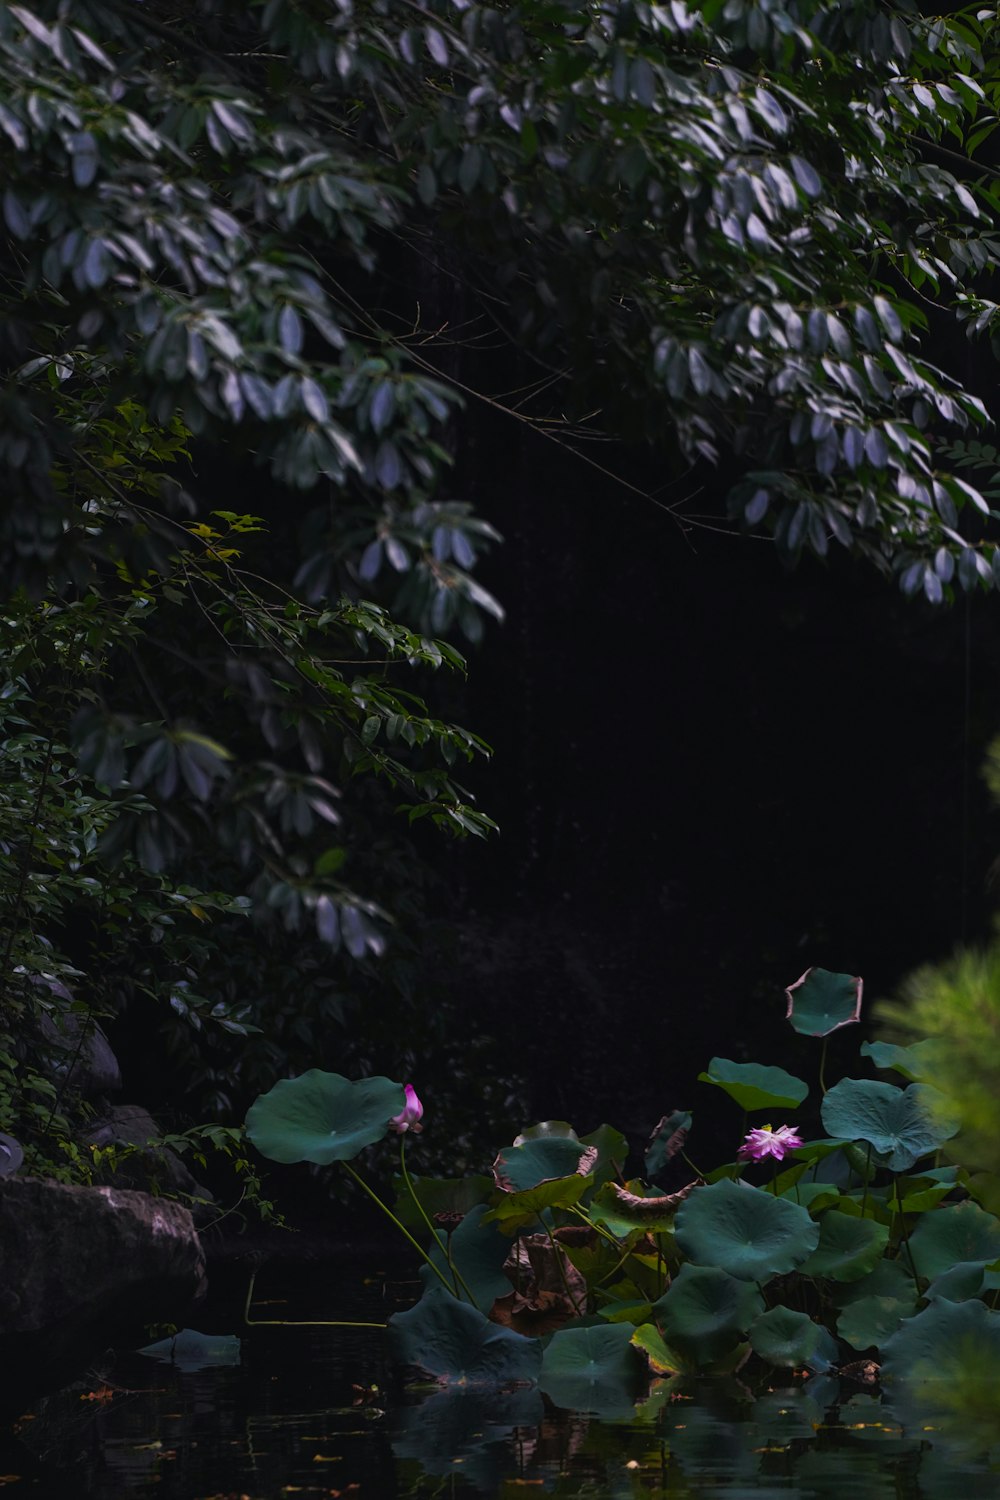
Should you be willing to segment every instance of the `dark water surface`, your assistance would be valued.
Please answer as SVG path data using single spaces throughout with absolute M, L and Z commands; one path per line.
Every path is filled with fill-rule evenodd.
M 38 1404 L 21 1424 L 18 1440 L 0 1451 L 0 1489 L 5 1499 L 135 1500 L 269 1500 L 299 1495 L 311 1500 L 501 1496 L 507 1500 L 533 1493 L 598 1500 L 682 1500 L 687 1496 L 770 1497 L 963 1497 L 1000 1497 L 1000 1432 L 992 1456 L 973 1456 L 967 1435 L 918 1419 L 904 1432 L 875 1391 L 836 1377 L 753 1377 L 658 1381 L 636 1406 L 611 1391 L 600 1398 L 601 1415 L 557 1409 L 534 1389 L 489 1395 L 402 1390 L 386 1360 L 386 1335 L 377 1329 L 253 1327 L 239 1341 L 211 1344 L 205 1358 L 238 1361 L 184 1369 L 133 1352 L 109 1356 L 84 1384 Z M 348 1317 L 381 1321 L 396 1307 L 412 1302 L 415 1286 L 356 1268 L 322 1276 L 259 1277 L 255 1318 Z M 208 1333 L 239 1333 L 237 1316 L 223 1329 L 216 1310 Z

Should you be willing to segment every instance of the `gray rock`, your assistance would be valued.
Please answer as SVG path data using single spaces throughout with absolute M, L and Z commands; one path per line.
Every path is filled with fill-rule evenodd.
M 156 1143 L 163 1133 L 160 1126 L 147 1110 L 137 1105 L 118 1105 L 110 1108 L 91 1126 L 86 1138 L 87 1144 L 103 1147 L 113 1144 L 137 1148 L 135 1153 L 126 1154 L 107 1179 L 112 1186 L 167 1193 L 189 1198 L 212 1208 L 215 1204 L 212 1195 L 197 1180 L 177 1153 Z
M 39 1013 L 38 1030 L 41 1039 L 52 1049 L 56 1059 L 54 1071 L 58 1080 L 70 1085 L 86 1097 L 118 1091 L 123 1087 L 119 1064 L 104 1031 L 90 1013 L 64 1009 L 51 1014 Z M 52 976 L 38 976 L 36 981 L 69 1006 L 74 999 L 64 983 Z
M 140 1342 L 149 1324 L 180 1323 L 206 1289 L 204 1254 L 189 1211 L 176 1203 L 137 1192 L 108 1187 L 76 1187 L 33 1178 L 0 1179 L 0 1412 L 14 1412 L 36 1393 L 64 1384 L 109 1345 Z

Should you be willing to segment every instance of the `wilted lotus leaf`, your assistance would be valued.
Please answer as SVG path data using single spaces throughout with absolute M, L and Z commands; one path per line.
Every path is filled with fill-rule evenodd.
M 8 1134 L 0 1131 L 0 1178 L 6 1178 L 14 1175 L 23 1163 L 24 1156 L 23 1149 L 18 1141 Z
M 660 1170 L 683 1148 L 692 1123 L 692 1115 L 690 1111 L 676 1110 L 663 1116 L 653 1130 L 645 1154 L 645 1166 L 648 1174 L 653 1177 Z
M 838 1349 L 836 1341 L 823 1326 L 812 1321 L 806 1313 L 782 1306 L 777 1306 L 762 1314 L 750 1327 L 748 1335 L 751 1346 L 757 1355 L 774 1365 L 784 1367 L 806 1367 L 817 1372 L 830 1369 L 837 1359 Z
M 439 1283 L 427 1289 L 415 1308 L 391 1316 L 388 1323 L 394 1356 L 402 1364 L 420 1369 L 446 1386 L 497 1387 L 516 1382 L 535 1382 L 541 1369 L 541 1343 L 497 1326 L 467 1303 L 456 1300 Z
M 889 1227 L 871 1219 L 856 1218 L 831 1208 L 820 1219 L 820 1236 L 818 1246 L 798 1268 L 803 1275 L 847 1282 L 857 1281 L 871 1272 L 882 1257 L 889 1238 Z
M 636 1179 L 623 1186 L 608 1181 L 595 1195 L 590 1207 L 591 1220 L 608 1228 L 613 1234 L 623 1237 L 635 1230 L 642 1229 L 652 1233 L 672 1228 L 677 1209 L 695 1188 L 703 1185 L 701 1178 L 672 1194 L 663 1194 L 651 1189 L 640 1180 Z
M 937 1149 L 958 1130 L 956 1125 L 942 1118 L 943 1111 L 938 1108 L 939 1096 L 925 1084 L 910 1084 L 905 1090 L 879 1081 L 843 1079 L 825 1095 L 820 1109 L 823 1125 L 830 1135 L 846 1140 L 865 1141 L 884 1157 L 889 1169 L 904 1172 L 921 1157 Z
M 968 1201 L 936 1209 L 924 1215 L 910 1237 L 910 1250 L 918 1276 L 932 1280 L 959 1263 L 973 1261 L 991 1262 L 1000 1256 L 1000 1220 Z
M 787 1003 L 786 1017 L 798 1033 L 814 1036 L 824 1036 L 845 1025 L 859 1021 L 862 1000 L 863 982 L 861 978 L 814 967 L 809 969 L 793 984 L 786 989 Z
M 500 1152 L 493 1165 L 494 1178 L 498 1187 L 504 1192 L 513 1193 L 536 1187 L 541 1183 L 579 1173 L 584 1176 L 597 1160 L 597 1150 L 593 1147 L 586 1147 L 578 1139 L 554 1135 L 525 1140 L 523 1144 L 506 1147 Z
M 602 1327 L 570 1328 L 554 1333 L 544 1353 L 540 1383 L 541 1388 L 557 1406 L 593 1412 L 604 1417 L 631 1416 L 643 1377 L 643 1365 L 631 1344 L 633 1329 L 628 1323 Z
M 534 1187 L 515 1192 L 503 1192 L 498 1201 L 485 1216 L 483 1223 L 496 1224 L 505 1232 L 512 1234 L 525 1225 L 535 1221 L 540 1213 L 552 1208 L 569 1208 L 578 1203 L 583 1195 L 593 1183 L 586 1175 L 574 1174 L 567 1177 L 545 1180 Z
M 288 1163 L 307 1161 L 321 1165 L 353 1159 L 363 1148 L 383 1138 L 388 1132 L 390 1119 L 405 1107 L 405 1087 L 384 1077 L 373 1077 L 354 1082 L 340 1075 L 313 1069 L 295 1078 L 280 1080 L 271 1090 L 258 1098 L 246 1116 L 247 1134 L 260 1153 L 271 1160 Z
M 741 1335 L 764 1310 L 763 1300 L 753 1282 L 736 1279 L 717 1267 L 685 1264 L 674 1278 L 666 1293 L 654 1306 L 654 1316 L 667 1344 L 700 1366 L 713 1363 L 737 1345 Z
M 740 1064 L 716 1056 L 710 1062 L 707 1070 L 698 1075 L 700 1080 L 716 1084 L 731 1096 L 745 1111 L 795 1108 L 808 1096 L 808 1084 L 778 1067 L 761 1065 L 754 1063 Z
M 725 1179 L 694 1191 L 677 1212 L 675 1233 L 678 1246 L 689 1259 L 701 1265 L 717 1267 L 736 1278 L 762 1283 L 798 1267 L 818 1244 L 820 1229 L 804 1207 L 749 1185 Z

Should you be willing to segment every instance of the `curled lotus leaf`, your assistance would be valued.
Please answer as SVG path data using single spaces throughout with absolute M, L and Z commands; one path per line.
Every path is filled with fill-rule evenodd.
M 811 967 L 794 983 L 786 988 L 787 1008 L 786 1017 L 798 1033 L 819 1037 L 825 1036 L 837 1029 L 860 1020 L 863 989 L 863 982 L 860 977 L 837 973 L 818 967 Z
M 262 1156 L 284 1163 L 309 1162 L 321 1165 L 354 1159 L 362 1149 L 387 1135 L 391 1118 L 402 1110 L 406 1101 L 404 1086 L 381 1076 L 352 1081 L 340 1075 L 312 1069 L 293 1079 L 282 1079 L 253 1103 L 246 1117 L 247 1134 Z
M 497 1187 L 506 1192 L 520 1192 L 537 1187 L 542 1183 L 576 1174 L 586 1176 L 597 1162 L 598 1148 L 585 1145 L 577 1139 L 558 1135 L 546 1135 L 504 1148 L 498 1155 L 493 1165 L 493 1173 Z
M 653 1129 L 645 1154 L 645 1166 L 648 1174 L 653 1177 L 684 1147 L 692 1121 L 691 1111 L 675 1110 L 664 1115 Z

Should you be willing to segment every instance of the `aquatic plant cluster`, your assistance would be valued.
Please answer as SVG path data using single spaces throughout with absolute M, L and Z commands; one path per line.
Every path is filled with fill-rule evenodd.
M 945 1096 L 933 1087 L 934 1044 L 862 1043 L 860 1057 L 907 1080 L 902 1084 L 847 1076 L 829 1088 L 824 1077 L 828 1036 L 861 1018 L 862 981 L 814 967 L 786 991 L 788 1020 L 797 1033 L 822 1040 L 818 1068 L 823 1138 L 805 1140 L 794 1123 L 771 1124 L 776 1115 L 794 1115 L 809 1097 L 809 1084 L 778 1067 L 714 1058 L 700 1078 L 727 1093 L 744 1111 L 743 1138 L 730 1162 L 701 1173 L 686 1155 L 692 1114 L 676 1109 L 658 1122 L 645 1153 L 645 1177 L 627 1177 L 627 1139 L 607 1123 L 580 1137 L 568 1122 L 546 1121 L 525 1130 L 499 1152 L 491 1174 L 442 1181 L 410 1174 L 406 1159 L 407 1134 L 418 1129 L 424 1108 L 413 1087 L 376 1076 L 355 1082 L 317 1069 L 279 1083 L 255 1102 L 245 1121 L 250 1140 L 271 1161 L 342 1165 L 391 1218 L 422 1258 L 423 1295 L 413 1308 L 389 1319 L 394 1357 L 445 1386 L 495 1388 L 536 1382 L 559 1405 L 588 1408 L 617 1391 L 626 1402 L 653 1375 L 734 1372 L 753 1355 L 769 1366 L 824 1374 L 876 1362 L 902 1392 L 932 1377 L 956 1375 L 1000 1354 L 1000 1220 L 983 1203 L 996 1206 L 997 1179 L 941 1160 L 959 1128 Z M 399 1135 L 400 1165 L 395 1204 L 385 1203 L 350 1162 L 391 1132 Z M 682 1188 L 666 1193 L 654 1180 L 684 1161 L 692 1176 Z M 769 1122 L 748 1127 L 746 1117 L 764 1112 Z

